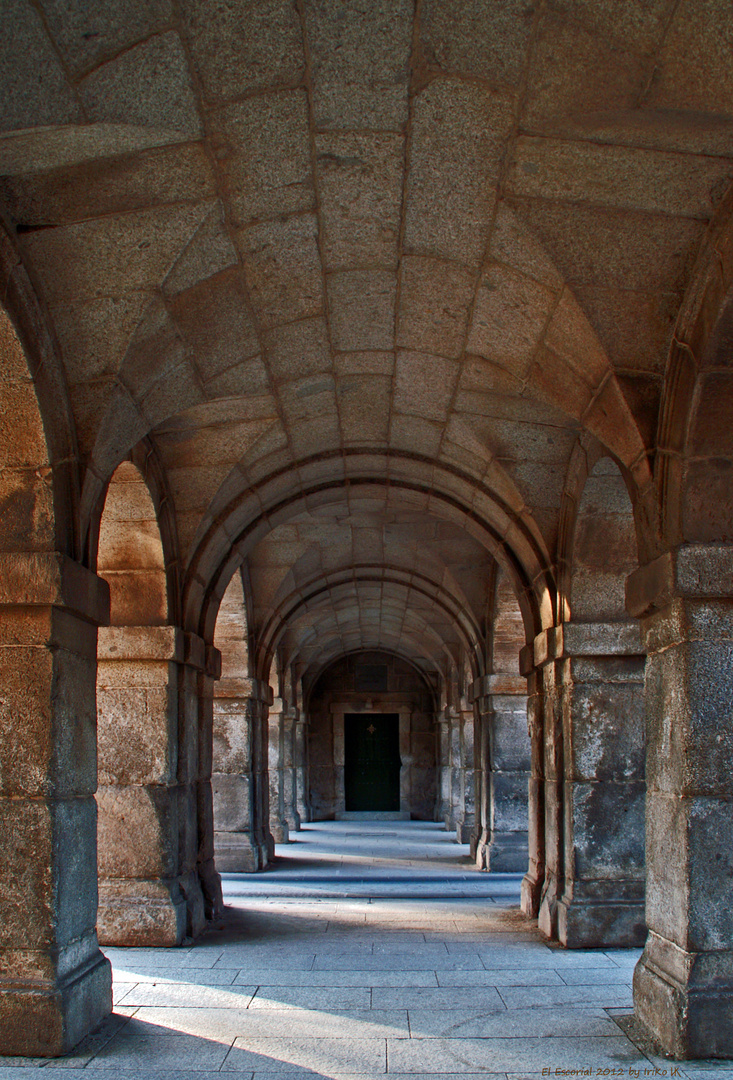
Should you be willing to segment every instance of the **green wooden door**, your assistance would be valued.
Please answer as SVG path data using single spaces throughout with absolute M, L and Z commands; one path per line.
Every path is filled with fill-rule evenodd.
M 400 811 L 400 799 L 399 714 L 346 714 L 344 720 L 345 728 L 345 811 Z

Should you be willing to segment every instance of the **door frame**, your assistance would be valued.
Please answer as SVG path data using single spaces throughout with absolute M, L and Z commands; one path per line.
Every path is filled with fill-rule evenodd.
M 410 812 L 410 768 L 412 764 L 412 756 L 410 752 L 410 739 L 412 706 L 403 702 L 380 698 L 379 700 L 370 699 L 332 702 L 330 709 L 332 716 L 335 783 L 335 815 L 345 813 L 345 718 L 346 713 L 371 714 L 396 713 L 399 718 L 399 751 L 401 760 L 399 789 L 400 797 L 400 813 L 405 814 Z

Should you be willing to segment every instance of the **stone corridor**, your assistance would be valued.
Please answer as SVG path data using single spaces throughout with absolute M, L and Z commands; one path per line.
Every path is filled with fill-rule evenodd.
M 1 0 L 0 5 L 0 1054 L 71 1062 L 87 1046 L 86 1073 L 122 1068 L 148 1047 L 159 1064 L 189 1045 L 202 1069 L 296 1064 L 308 1045 L 325 1069 L 497 1070 L 519 1076 L 543 1066 L 532 1039 L 571 1052 L 576 1037 L 625 1066 L 638 1053 L 604 1008 L 630 1009 L 643 1036 L 679 1060 L 733 1059 L 733 13 L 730 0 Z M 453 844 L 451 856 L 392 862 L 390 833 L 377 854 L 337 855 L 349 813 L 390 811 L 428 847 Z M 166 964 L 174 977 L 203 971 L 226 982 L 193 986 L 189 1015 L 158 982 Z M 112 968 L 101 948 L 138 967 L 112 1021 Z M 336 1005 L 288 1007 L 282 972 Z M 273 865 L 277 844 L 301 861 Z M 209 1033 L 172 1034 L 210 1019 Z M 341 989 L 339 970 L 366 981 Z M 234 908 L 223 931 L 225 885 Z
M 238 1080 L 304 1080 L 401 1076 L 405 1079 L 494 1076 L 499 1080 L 569 1074 L 554 1070 L 592 1069 L 591 1075 L 623 1077 L 676 1076 L 693 1080 L 730 1080 L 733 1072 L 725 1062 L 674 1063 L 639 1048 L 624 1034 L 632 1013 L 631 976 L 640 950 L 564 950 L 550 946 L 518 911 L 520 876 L 466 873 L 466 849 L 454 843 L 442 827 L 420 823 L 331 822 L 308 827 L 265 875 L 225 875 L 226 914 L 219 925 L 194 944 L 175 950 L 111 949 L 116 1003 L 113 1017 L 69 1057 L 42 1065 L 45 1080 L 104 1080 L 114 1074 L 122 1080 L 203 1080 L 220 1073 Z M 34 1075 L 41 1062 L 15 1060 L 11 1069 L 0 1065 L 0 1078 Z

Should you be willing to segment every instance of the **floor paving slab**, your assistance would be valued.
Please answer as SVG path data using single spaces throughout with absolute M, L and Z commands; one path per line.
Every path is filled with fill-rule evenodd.
M 605 984 L 610 986 L 615 984 L 624 985 L 630 985 L 633 973 L 633 967 L 595 968 L 586 968 L 582 967 L 575 969 L 565 966 L 559 973 L 560 978 L 568 985 L 594 985 Z
M 276 1008 L 248 1009 L 140 1008 L 125 1029 L 125 1037 L 163 1035 L 193 1035 L 199 1038 L 231 1043 L 237 1038 L 274 1039 L 369 1039 L 393 1037 L 407 1037 L 409 1033 L 407 1010 L 373 1010 L 369 1008 L 336 1011 L 336 1006 L 284 1010 Z
M 305 1039 L 253 1039 L 237 1038 L 224 1063 L 222 1071 L 241 1070 L 247 1068 L 264 1072 L 285 1072 L 291 1067 L 307 1069 L 313 1073 L 330 1077 L 335 1073 L 371 1073 L 382 1074 L 386 1072 L 386 1042 L 385 1038 L 371 1039 L 330 1039 L 326 1037 Z
M 557 1069 L 594 1068 L 613 1068 L 646 1065 L 647 1061 L 626 1038 L 617 1035 L 601 1037 L 518 1038 L 416 1039 L 388 1039 L 389 1072 L 442 1071 L 477 1071 L 504 1072 L 522 1070 L 540 1072 L 545 1068 Z
M 501 986 L 561 986 L 566 984 L 556 970 L 549 968 L 508 968 L 470 971 L 436 971 L 437 983 L 442 987 Z
M 350 971 L 338 970 L 291 971 L 272 969 L 265 970 L 247 969 L 236 974 L 235 986 L 240 978 L 243 983 L 256 983 L 261 986 L 280 987 L 328 987 L 421 986 L 438 986 L 438 980 L 434 970 L 406 972 L 402 971 L 376 970 L 372 971 L 354 970 Z
M 487 1011 L 505 1011 L 506 1007 L 498 991 L 493 987 L 459 988 L 416 988 L 412 987 L 394 988 L 375 987 L 372 991 L 372 1003 L 374 1008 L 429 1008 L 453 1011 L 479 1007 Z
M 524 1008 L 537 1008 L 550 1006 L 585 1007 L 594 1005 L 604 1007 L 633 1007 L 631 985 L 614 983 L 609 985 L 596 985 L 537 987 L 506 987 L 501 990 L 502 997 L 509 1009 Z
M 117 1070 L 143 1069 L 152 1072 L 163 1069 L 180 1071 L 187 1070 L 198 1071 L 204 1069 L 216 1070 L 222 1066 L 230 1048 L 229 1042 L 223 1043 L 210 1038 L 204 1038 L 183 1034 L 126 1035 L 120 1034 L 94 1058 L 94 1067 L 98 1069 Z
M 287 1010 L 308 1008 L 313 1009 L 367 1009 L 371 1007 L 371 990 L 367 987 L 290 987 L 260 986 L 250 1005 L 250 1010 Z
M 618 1027 L 603 1009 L 576 1009 L 516 1010 L 508 1012 L 500 1012 L 468 1008 L 459 1015 L 451 1010 L 409 1008 L 410 1038 L 440 1038 L 511 1037 L 516 1038 L 539 1037 L 547 1038 L 576 1036 L 617 1037 L 619 1033 Z
M 140 983 L 133 987 L 129 987 L 121 1003 L 128 1007 L 180 1007 L 213 1008 L 247 1008 L 257 989 L 257 985 L 233 985 L 227 988 L 187 983 Z

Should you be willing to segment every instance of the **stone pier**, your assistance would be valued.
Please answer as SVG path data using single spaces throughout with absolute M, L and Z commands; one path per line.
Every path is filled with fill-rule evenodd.
M 527 681 L 519 675 L 497 674 L 478 679 L 470 689 L 478 711 L 480 731 L 477 771 L 480 778 L 481 802 L 473 854 L 477 865 L 482 869 L 512 873 L 526 871 L 528 858 L 528 787 L 530 763 L 530 746 L 527 731 Z
M 558 904 L 557 937 L 563 945 L 582 948 L 642 946 L 646 938 L 644 836 L 645 789 L 644 773 L 645 753 L 643 690 L 645 661 L 637 623 L 568 623 L 563 632 L 565 662 L 563 695 L 564 807 L 563 837 L 564 851 L 564 888 Z
M 0 885 L 0 1045 L 3 1054 L 47 1057 L 66 1053 L 112 1011 L 111 968 L 99 950 L 95 926 L 97 909 L 95 669 L 98 625 L 108 621 L 109 593 L 106 582 L 67 557 L 55 552 L 0 554 L 0 828 L 0 864 L 4 868 Z
M 733 738 L 733 557 L 730 547 L 693 545 L 662 557 L 630 577 L 627 592 L 629 610 L 642 616 L 642 635 L 648 655 L 646 685 L 647 752 L 647 796 L 646 819 L 647 873 L 646 916 L 650 935 L 634 975 L 635 1015 L 669 1053 L 682 1058 L 733 1057 L 733 906 L 730 899 L 733 876 Z
M 205 924 L 203 896 L 197 874 L 198 829 L 197 820 L 198 714 L 186 703 L 186 685 L 193 677 L 195 690 L 196 655 L 203 652 L 203 642 L 171 626 L 115 626 L 99 630 L 97 689 L 99 749 L 99 900 L 98 931 L 102 944 L 125 946 L 171 946 L 200 933 Z
M 212 774 L 215 854 L 217 869 L 228 872 L 254 872 L 265 868 L 274 854 L 274 841 L 270 832 L 268 760 L 269 737 L 268 710 L 273 700 L 270 685 L 257 679 L 225 678 L 216 684 L 214 692 L 213 717 L 214 770 Z

